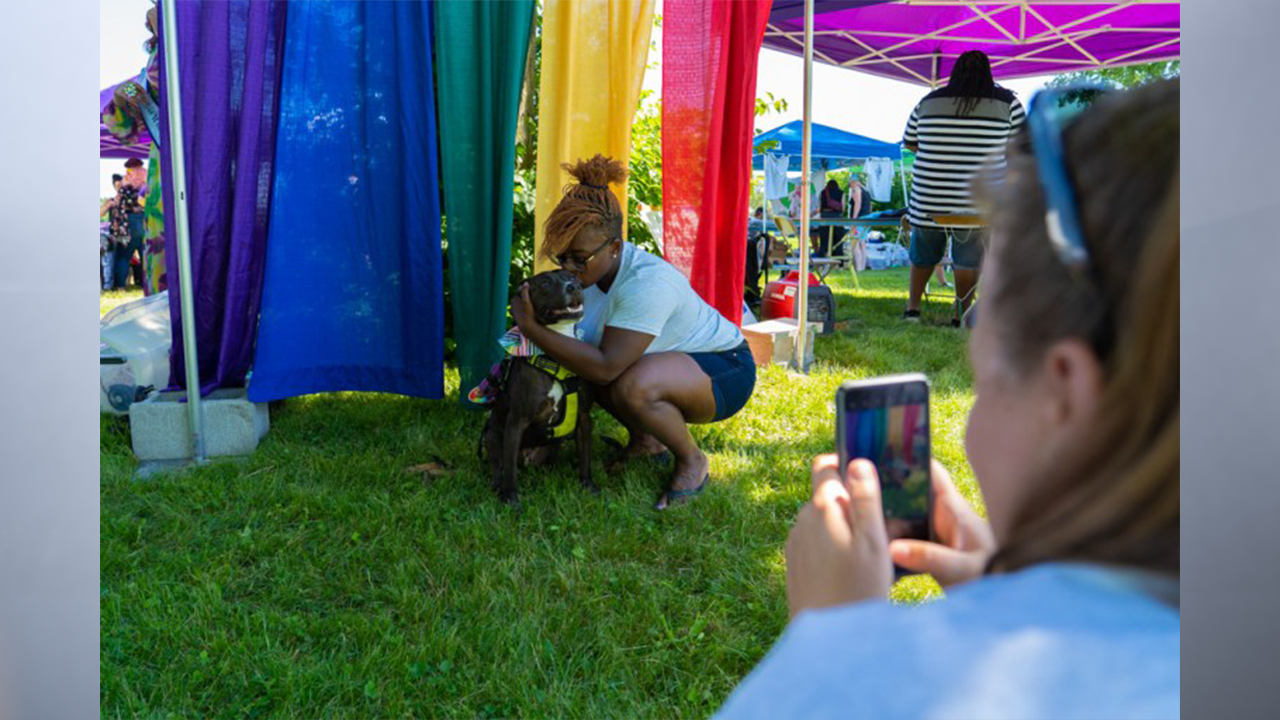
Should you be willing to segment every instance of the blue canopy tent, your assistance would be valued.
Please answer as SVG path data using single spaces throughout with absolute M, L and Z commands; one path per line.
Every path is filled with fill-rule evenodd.
M 867 158 L 880 157 L 898 161 L 902 160 L 902 151 L 899 145 L 882 141 L 815 123 L 811 123 L 811 154 L 815 168 L 829 168 L 847 167 Z M 765 154 L 793 155 L 799 157 L 802 152 L 803 121 L 795 120 L 753 137 L 753 169 L 763 170 Z M 760 146 L 769 141 L 777 141 L 765 151 Z

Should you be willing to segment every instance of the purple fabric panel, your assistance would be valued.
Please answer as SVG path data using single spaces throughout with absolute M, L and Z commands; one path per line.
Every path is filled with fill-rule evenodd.
M 203 394 L 219 387 L 243 385 L 252 361 L 261 294 L 271 188 L 286 3 L 275 0 L 180 0 L 176 3 L 182 91 L 188 210 L 197 344 Z M 174 342 L 171 357 L 171 383 L 185 387 L 184 353 L 181 340 L 180 287 L 174 280 L 169 287 Z M 161 146 L 169 149 L 168 102 L 161 92 Z M 165 254 L 169 277 L 178 278 L 177 249 Z M 163 183 L 173 188 L 168 152 L 162 152 Z M 165 193 L 165 221 L 174 217 L 172 194 Z M 161 49 L 161 88 L 168 87 Z M 177 237 L 170 228 L 166 237 Z
M 856 37 L 858 41 L 896 61 L 859 64 L 853 69 L 924 85 L 920 77 L 946 80 L 956 55 L 977 48 L 990 56 L 997 79 L 1049 74 L 1086 69 L 1099 63 L 1116 62 L 1120 64 L 1176 59 L 1180 53 L 1180 10 L 1178 2 L 1130 5 L 1114 1 L 1087 4 L 1031 3 L 1025 12 L 1019 6 L 981 5 L 982 15 L 974 7 L 955 5 L 911 5 L 878 2 L 853 3 L 816 1 L 815 5 L 815 61 L 840 64 L 868 55 L 868 49 L 840 32 Z M 803 0 L 774 0 L 764 45 L 793 55 L 802 55 Z M 776 30 L 797 33 L 790 38 L 771 34 Z M 1009 56 L 1029 54 L 1029 58 L 1013 59 Z M 1053 28 L 1070 36 L 1069 41 Z

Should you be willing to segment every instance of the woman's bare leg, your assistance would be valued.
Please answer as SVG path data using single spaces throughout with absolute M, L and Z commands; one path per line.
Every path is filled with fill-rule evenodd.
M 675 459 L 675 469 L 670 489 L 689 490 L 699 486 L 709 470 L 709 460 L 696 444 L 686 424 L 709 422 L 714 418 L 716 407 L 710 379 L 692 358 L 683 353 L 657 353 L 645 356 L 608 387 L 611 403 L 629 425 L 651 436 L 671 450 Z
M 628 442 L 618 458 L 611 463 L 611 470 L 615 470 L 622 464 L 633 459 L 653 456 L 666 452 L 667 448 L 653 436 L 638 426 L 622 411 L 617 408 L 613 399 L 613 393 L 610 388 L 599 386 L 592 386 L 593 399 L 628 430 Z

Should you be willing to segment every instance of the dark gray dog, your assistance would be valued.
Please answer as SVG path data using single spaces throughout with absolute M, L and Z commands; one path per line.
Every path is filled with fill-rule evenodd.
M 580 483 L 594 494 L 600 491 L 591 478 L 591 400 L 585 383 L 545 355 L 530 356 L 509 352 L 495 376 L 489 378 L 499 388 L 482 435 L 483 450 L 489 458 L 494 488 L 503 502 L 518 506 L 516 475 L 523 451 L 551 456 L 545 461 L 553 460 L 555 448 L 570 435 L 576 435 Z M 535 315 L 540 324 L 568 331 L 583 315 L 583 293 L 579 281 L 569 272 L 559 270 L 536 274 L 527 283 Z

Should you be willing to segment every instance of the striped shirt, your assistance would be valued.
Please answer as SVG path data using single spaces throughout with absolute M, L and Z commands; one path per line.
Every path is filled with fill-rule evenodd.
M 931 218 L 936 215 L 976 214 L 970 192 L 970 183 L 976 171 L 988 160 L 996 172 L 1003 173 L 1005 166 L 1005 149 L 1009 140 L 1024 121 L 1024 110 L 1012 92 L 997 85 L 991 97 L 981 99 L 967 115 L 959 115 L 959 98 L 945 86 L 926 95 L 913 110 L 904 137 L 904 143 L 918 146 L 909 203 L 909 218 L 913 226 L 940 227 Z

